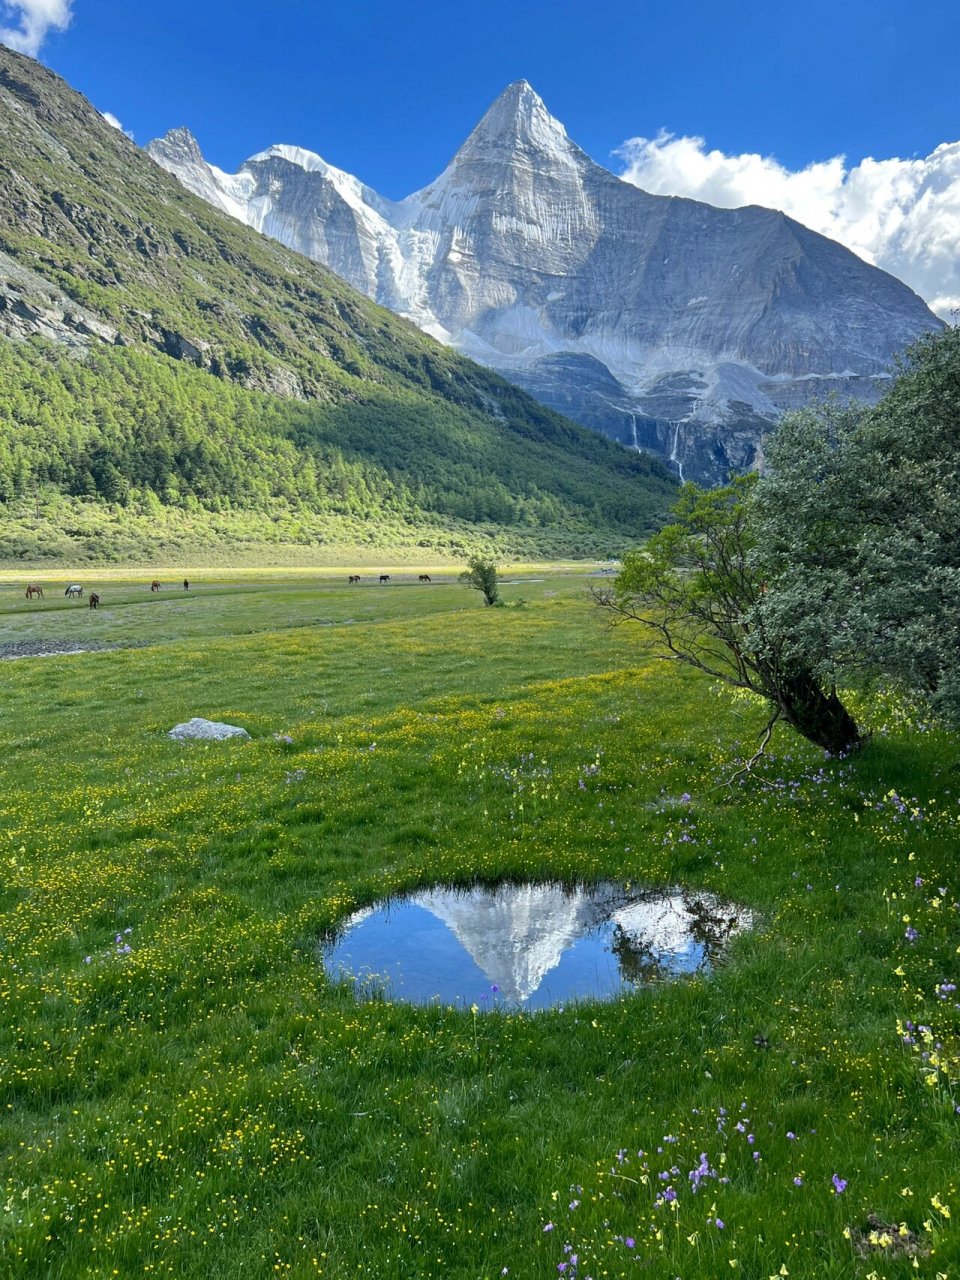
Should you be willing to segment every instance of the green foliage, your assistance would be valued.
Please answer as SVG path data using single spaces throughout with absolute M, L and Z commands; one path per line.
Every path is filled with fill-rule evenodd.
M 469 559 L 467 568 L 460 576 L 460 581 L 483 594 L 485 605 L 492 606 L 498 602 L 499 594 L 498 571 L 496 563 L 478 556 L 474 556 Z
M 21 514 L 36 509 L 63 532 L 79 525 L 61 499 L 119 512 L 120 534 L 99 549 L 109 559 L 132 537 L 140 516 L 158 513 L 173 509 L 222 519 L 274 509 L 286 529 L 299 511 L 315 536 L 402 545 L 406 529 L 433 544 L 444 530 L 452 549 L 500 540 L 515 553 L 599 555 L 620 547 L 636 530 L 656 520 L 660 503 L 626 452 L 564 424 L 533 438 L 523 430 L 521 414 L 502 420 L 407 391 L 378 389 L 360 403 L 303 402 L 253 391 L 172 359 L 134 350 L 103 348 L 78 361 L 59 348 L 37 341 L 0 347 L 0 557 L 27 553 L 32 535 Z
M 757 547 L 750 520 L 755 475 L 738 478 L 728 487 L 706 491 L 686 483 L 673 510 L 675 521 L 649 539 L 645 547 L 628 555 L 612 591 L 596 593 L 598 602 L 618 619 L 639 622 L 669 658 L 695 667 L 735 688 L 758 694 L 770 704 L 772 714 L 768 730 L 780 716 L 807 738 L 834 754 L 848 751 L 859 744 L 858 728 L 833 689 L 824 687 L 812 668 L 792 652 L 791 636 L 771 626 L 761 606 L 769 586 L 752 560 Z
M 768 449 L 770 473 L 758 488 L 751 526 L 758 545 L 753 560 L 771 584 L 762 612 L 767 625 L 790 637 L 790 655 L 812 665 L 824 680 L 892 680 L 953 726 L 960 727 L 960 502 L 960 329 L 948 328 L 920 340 L 906 353 L 891 391 L 873 408 L 855 411 L 828 405 L 786 417 Z

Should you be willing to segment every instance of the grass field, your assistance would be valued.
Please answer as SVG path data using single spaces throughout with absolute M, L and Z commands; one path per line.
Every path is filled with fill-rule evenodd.
M 764 722 L 761 709 L 722 697 L 706 680 L 656 661 L 627 628 L 609 632 L 586 594 L 592 579 L 571 569 L 511 571 L 503 609 L 487 609 L 443 567 L 429 586 L 402 567 L 389 585 L 346 586 L 345 573 L 192 572 L 187 594 L 178 568 L 158 595 L 119 572 L 75 579 L 104 589 L 101 611 L 63 600 L 70 573 L 49 574 L 43 603 L 25 601 L 23 575 L 0 580 L 0 654 L 53 644 L 123 646 L 73 655 L 0 662 L 0 944 L 0 1275 L 13 1277 L 408 1277 L 459 1280 L 552 1277 L 945 1277 L 960 1280 L 960 1095 L 959 744 L 877 700 L 861 709 L 875 736 L 856 759 L 826 760 L 784 730 L 754 780 L 728 782 Z M 523 876 L 701 886 L 749 905 L 760 921 L 713 976 L 660 985 L 627 999 L 526 1016 L 362 1003 L 325 981 L 316 950 L 322 931 L 360 905 L 421 884 Z M 179 745 L 164 730 L 196 714 L 244 725 L 253 741 Z

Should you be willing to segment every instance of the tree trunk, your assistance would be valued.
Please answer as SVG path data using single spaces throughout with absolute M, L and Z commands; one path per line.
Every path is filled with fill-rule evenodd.
M 811 674 L 805 673 L 781 680 L 778 687 L 778 701 L 784 719 L 806 738 L 833 755 L 846 754 L 858 748 L 862 741 L 858 726 L 833 689 L 827 694 Z

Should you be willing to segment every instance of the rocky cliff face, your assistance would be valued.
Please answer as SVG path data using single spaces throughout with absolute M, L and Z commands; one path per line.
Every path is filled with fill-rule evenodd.
M 595 164 L 572 142 L 527 82 L 517 82 L 499 97 L 437 180 L 401 202 L 391 202 L 312 153 L 290 146 L 273 146 L 230 176 L 207 164 L 187 130 L 175 130 L 147 150 L 197 194 L 270 236 L 326 264 L 362 291 L 478 361 L 500 370 L 551 406 L 626 444 L 667 457 L 684 477 L 713 482 L 759 462 L 763 433 L 784 409 L 832 392 L 872 401 L 881 393 L 893 354 L 939 323 L 920 298 L 900 282 L 778 212 L 752 207 L 732 211 L 643 192 Z

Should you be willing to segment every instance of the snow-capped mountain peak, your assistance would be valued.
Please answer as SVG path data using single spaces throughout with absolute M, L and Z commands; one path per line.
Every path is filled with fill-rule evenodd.
M 570 146 L 564 126 L 549 113 L 543 101 L 526 80 L 520 80 L 507 87 L 494 102 L 468 137 L 458 153 L 461 157 L 480 146 L 486 147 L 492 145 L 502 150 L 524 147 L 537 148 L 548 151 Z
M 829 392 L 875 399 L 895 352 L 940 323 L 911 289 L 778 212 L 752 207 L 730 210 L 644 192 L 609 173 L 579 149 L 526 80 L 517 81 L 502 91 L 435 182 L 395 204 L 309 150 L 284 145 L 267 149 L 230 176 L 204 162 L 191 135 L 175 131 L 148 150 L 193 191 L 282 242 L 327 264 L 359 289 L 482 363 L 496 367 L 553 407 L 629 445 L 661 453 L 687 478 L 714 481 L 759 462 L 761 432 L 783 410 Z
M 182 126 L 171 129 L 164 137 L 162 143 L 170 155 L 176 155 L 182 159 L 201 164 L 205 163 L 198 141 L 188 127 Z M 155 142 L 154 147 L 162 144 Z
M 306 172 L 328 172 L 333 168 L 316 153 L 301 147 L 289 144 L 275 144 L 265 150 L 252 156 L 245 164 L 268 161 L 275 158 L 284 160 L 302 169 Z
M 345 201 L 358 211 L 367 207 L 380 212 L 390 208 L 392 204 L 353 175 L 330 164 L 319 155 L 307 149 L 288 144 L 276 144 L 245 161 L 241 171 L 254 172 L 257 166 L 268 166 L 277 163 L 293 166 L 308 175 L 318 175 L 320 180 L 327 182 Z

